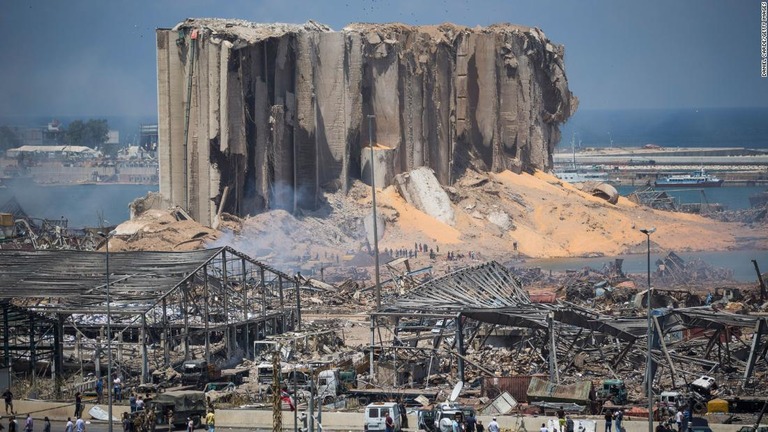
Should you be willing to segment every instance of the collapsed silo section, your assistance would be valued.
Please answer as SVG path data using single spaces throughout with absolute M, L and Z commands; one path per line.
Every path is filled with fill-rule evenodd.
M 311 21 L 302 25 L 253 23 L 239 20 L 189 19 L 172 28 L 157 30 L 160 190 L 168 205 L 183 206 L 198 222 L 213 224 L 219 211 L 245 216 L 276 208 L 292 211 L 321 207 L 323 191 L 347 190 L 352 178 L 369 179 L 370 166 L 374 166 L 377 187 L 389 186 L 396 175 L 424 166 L 431 168 L 441 185 L 450 185 L 468 169 L 487 171 L 546 169 L 551 166 L 551 152 L 559 137 L 558 125 L 569 117 L 578 103 L 568 89 L 563 67 L 563 48 L 551 44 L 538 29 L 506 24 L 474 29 L 448 24 L 421 27 L 398 24 L 353 24 L 338 32 Z

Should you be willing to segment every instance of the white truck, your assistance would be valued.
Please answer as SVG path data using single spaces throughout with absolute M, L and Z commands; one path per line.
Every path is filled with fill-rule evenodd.
M 393 402 L 375 402 L 366 406 L 365 410 L 364 425 L 364 431 L 368 432 L 383 431 L 387 430 L 385 425 L 387 414 L 392 418 L 394 425 L 394 431 L 399 432 L 402 430 L 401 419 L 401 413 L 398 404 Z
M 401 401 L 407 406 L 420 405 L 415 400 L 418 396 L 422 395 L 433 401 L 437 395 L 438 390 L 406 389 L 384 389 L 380 388 L 366 389 L 348 387 L 344 384 L 349 383 L 349 379 L 345 380 L 338 369 L 329 369 L 319 372 L 317 380 L 317 395 L 323 403 L 331 403 L 338 397 L 343 395 L 349 398 L 355 398 L 360 405 L 366 405 L 372 402 Z

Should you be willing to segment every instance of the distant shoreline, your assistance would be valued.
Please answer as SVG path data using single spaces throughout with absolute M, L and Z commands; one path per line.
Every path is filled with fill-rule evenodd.
M 11 188 L 16 185 L 21 185 L 20 182 L 24 182 L 24 186 L 32 185 L 44 187 L 67 186 L 92 185 L 103 185 L 107 186 L 112 185 L 119 185 L 154 186 L 159 187 L 159 183 L 128 182 L 84 182 L 50 183 L 40 183 L 29 177 L 11 177 L 9 178 L 0 178 L 0 188 Z

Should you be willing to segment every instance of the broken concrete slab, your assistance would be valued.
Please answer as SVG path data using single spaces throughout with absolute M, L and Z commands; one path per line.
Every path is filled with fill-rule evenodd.
M 438 181 L 432 170 L 426 167 L 421 167 L 406 173 L 397 175 L 395 178 L 397 189 L 402 197 L 410 204 L 418 209 L 440 221 L 452 226 L 455 225 L 455 216 L 450 199 Z
M 495 398 L 493 402 L 486 407 L 481 411 L 481 414 L 486 415 L 504 415 L 509 413 L 514 410 L 518 403 L 508 392 L 503 392 L 502 394 Z

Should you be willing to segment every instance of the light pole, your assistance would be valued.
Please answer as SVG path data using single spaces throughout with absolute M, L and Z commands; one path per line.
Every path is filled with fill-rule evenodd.
M 651 303 L 652 299 L 651 272 L 650 261 L 650 235 L 657 230 L 654 228 L 639 229 L 647 238 L 647 324 L 648 328 L 647 337 L 647 348 L 646 371 L 648 406 L 648 424 L 649 432 L 653 432 L 653 403 L 652 380 L 651 367 L 652 369 L 652 358 L 651 354 L 652 346 L 652 316 L 651 311 L 652 307 Z
M 380 284 L 379 261 L 378 239 L 377 226 L 376 197 L 376 190 L 374 170 L 374 146 L 372 130 L 372 121 L 375 117 L 375 115 L 367 114 L 369 133 L 370 157 L 370 170 L 372 194 L 373 218 L 374 253 L 375 265 L 375 285 L 376 305 L 378 311 L 381 307 L 381 298 Z
M 112 386 L 110 382 L 112 375 L 112 361 L 111 338 L 111 317 L 110 294 L 110 283 L 109 260 L 109 240 L 115 232 L 114 230 L 106 234 L 99 232 L 98 235 L 105 239 L 106 245 L 106 273 L 106 292 L 107 314 L 107 340 L 108 362 L 108 376 L 106 381 L 108 401 L 108 432 L 113 432 L 113 420 L 112 416 L 113 412 L 112 389 Z

